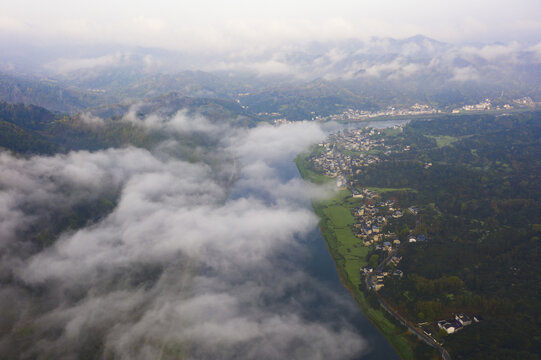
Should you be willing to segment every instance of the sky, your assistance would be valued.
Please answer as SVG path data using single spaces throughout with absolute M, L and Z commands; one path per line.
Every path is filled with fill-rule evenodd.
M 364 38 L 374 36 L 401 38 L 421 34 L 446 42 L 517 42 L 538 43 L 541 31 L 541 2 L 534 0 L 518 0 L 436 1 L 432 0 L 396 1 L 360 1 L 340 0 L 336 1 L 278 0 L 273 2 L 258 0 L 244 0 L 222 1 L 218 0 L 184 1 L 134 1 L 102 0 L 88 2 L 61 0 L 42 1 L 30 0 L 13 1 L 1 0 L 0 8 L 0 39 L 22 41 L 43 45 L 76 43 L 90 44 L 105 43 L 157 47 L 175 50 L 203 52 L 227 51 L 247 47 L 280 45 L 302 41 L 329 40 L 348 38 Z

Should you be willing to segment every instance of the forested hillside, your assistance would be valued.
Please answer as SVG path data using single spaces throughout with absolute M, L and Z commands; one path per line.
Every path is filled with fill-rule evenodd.
M 425 242 L 407 244 L 401 248 L 402 261 L 400 267 L 406 275 L 403 279 L 388 278 L 381 293 L 414 322 L 433 321 L 449 318 L 453 313 L 479 314 L 486 319 L 477 326 L 472 326 L 445 338 L 453 358 L 484 359 L 535 359 L 539 357 L 541 325 L 541 276 L 537 267 L 541 247 L 541 112 L 515 115 L 483 116 L 478 115 L 440 118 L 430 121 L 414 122 L 405 127 L 403 133 L 386 136 L 386 143 L 411 146 L 411 150 L 383 157 L 383 162 L 361 169 L 354 179 L 358 186 L 403 189 L 384 193 L 383 197 L 396 199 L 403 207 L 416 206 L 421 210 L 415 228 L 415 235 L 424 234 L 429 240 Z

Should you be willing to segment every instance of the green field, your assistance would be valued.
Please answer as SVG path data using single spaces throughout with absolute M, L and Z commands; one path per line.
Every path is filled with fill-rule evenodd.
M 417 190 L 412 188 L 392 188 L 372 187 L 368 187 L 366 188 L 370 190 L 379 193 L 379 194 L 389 192 L 405 192 L 403 191 L 417 192 Z
M 359 268 L 367 264 L 366 257 L 368 250 L 354 234 L 352 228 L 355 220 L 351 213 L 351 209 L 360 204 L 358 200 L 351 197 L 351 193 L 348 190 L 340 192 L 333 198 L 323 202 L 319 202 L 313 205 L 316 211 L 321 220 L 320 226 L 326 239 L 329 239 L 328 244 L 334 250 L 335 260 L 344 271 L 344 276 L 355 284 L 361 284 Z
M 390 128 L 386 128 L 382 131 L 388 136 L 396 136 L 402 132 L 401 129 Z
M 314 210 L 320 219 L 320 228 L 332 256 L 336 264 L 339 275 L 343 283 L 348 289 L 364 314 L 378 329 L 386 338 L 402 359 L 415 359 L 414 350 L 417 341 L 408 336 L 405 328 L 388 318 L 387 313 L 381 308 L 371 306 L 364 292 L 359 289 L 364 287 L 363 280 L 360 275 L 360 268 L 368 263 L 366 258 L 369 248 L 363 246 L 360 239 L 355 236 L 352 227 L 355 221 L 351 211 L 354 207 L 359 206 L 362 200 L 353 198 L 348 190 L 344 190 L 337 193 L 334 197 L 327 200 L 313 203 Z
M 426 135 L 427 137 L 435 139 L 438 147 L 439 148 L 452 145 L 452 144 L 460 139 L 459 137 L 449 136 L 444 135 L 438 136 L 434 136 Z

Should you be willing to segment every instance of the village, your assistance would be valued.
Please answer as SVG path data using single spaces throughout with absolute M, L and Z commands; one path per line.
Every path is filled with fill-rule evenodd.
M 361 168 L 379 162 L 382 154 L 386 155 L 395 152 L 410 151 L 409 146 L 401 147 L 387 145 L 382 135 L 383 130 L 371 128 L 344 130 L 330 135 L 326 142 L 318 144 L 319 150 L 311 160 L 316 170 L 330 177 L 336 178 L 336 187 L 342 190 L 349 189 L 354 198 L 364 199 L 363 204 L 353 209 L 352 214 L 355 218 L 354 231 L 355 235 L 363 245 L 369 247 L 373 246 L 374 250 L 385 252 L 389 255 L 375 270 L 370 265 L 360 269 L 362 274 L 367 277 L 367 286 L 377 291 L 384 286 L 384 278 L 389 275 L 403 277 L 403 272 L 396 268 L 402 258 L 398 254 L 400 241 L 394 232 L 383 232 L 383 228 L 393 219 L 398 219 L 402 217 L 405 211 L 417 216 L 418 209 L 411 207 L 405 210 L 401 209 L 394 200 L 378 201 L 379 196 L 376 192 L 366 188 L 358 190 L 349 181 L 355 172 L 359 172 Z M 412 235 L 408 237 L 410 242 L 425 241 L 424 234 L 417 237 Z M 393 131 L 401 132 L 403 128 L 399 125 L 392 127 Z M 393 264 L 393 272 L 384 269 L 387 264 Z
M 381 161 L 381 156 L 393 153 L 409 151 L 411 147 L 386 144 L 381 130 L 371 128 L 346 130 L 330 135 L 325 142 L 318 144 L 318 150 L 310 160 L 317 171 L 328 176 L 336 179 L 336 187 L 340 190 L 349 190 L 354 198 L 365 200 L 362 204 L 352 209 L 352 214 L 355 219 L 353 231 L 359 242 L 382 255 L 383 260 L 376 264 L 370 264 L 359 268 L 367 288 L 377 292 L 385 286 L 385 277 L 403 278 L 405 274 L 398 267 L 403 257 L 399 255 L 401 241 L 395 232 L 384 230 L 389 223 L 406 215 L 413 216 L 418 221 L 419 209 L 413 206 L 403 209 L 393 200 L 389 199 L 382 201 L 376 191 L 367 188 L 359 189 L 353 186 L 350 180 L 361 168 Z M 481 321 L 481 316 L 474 316 L 473 320 L 465 314 L 455 314 L 452 319 L 442 320 L 434 324 L 424 323 L 435 327 L 446 334 L 452 334 L 475 322 Z M 410 244 L 425 242 L 429 240 L 424 234 L 415 235 L 412 228 L 405 240 Z M 421 323 L 416 326 L 432 341 L 439 344 L 430 331 Z M 393 126 L 392 131 L 403 132 L 403 126 Z M 426 163 L 425 168 L 431 167 L 433 163 Z
M 349 188 L 355 197 L 363 197 L 358 191 L 348 184 L 348 178 L 354 175 L 354 172 L 360 172 L 359 168 L 379 162 L 382 154 L 387 155 L 393 152 L 404 151 L 408 151 L 410 146 L 406 146 L 402 149 L 397 149 L 385 144 L 384 138 L 380 136 L 382 134 L 382 130 L 371 128 L 364 128 L 366 129 L 344 130 L 330 135 L 326 142 L 318 144 L 319 148 L 317 155 L 310 159 L 317 171 L 327 176 L 332 177 L 337 179 L 337 188 L 342 189 Z M 402 126 L 393 126 L 394 131 L 402 131 Z
M 406 209 L 400 209 L 393 200 L 382 201 L 378 202 L 374 201 L 376 194 L 367 189 L 363 189 L 363 193 L 369 201 L 362 205 L 353 209 L 353 215 L 356 219 L 355 227 L 355 235 L 359 238 L 363 245 L 369 247 L 373 246 L 373 249 L 387 254 L 382 262 L 374 269 L 374 265 L 368 265 L 360 269 L 362 275 L 366 276 L 366 281 L 367 287 L 379 291 L 384 285 L 384 278 L 388 276 L 395 276 L 401 278 L 404 276 L 404 272 L 397 268 L 402 258 L 398 253 L 401 245 L 401 242 L 396 233 L 389 231 L 383 232 L 384 227 L 393 219 L 399 219 L 406 213 L 416 216 L 419 210 L 415 207 L 411 207 Z M 420 234 L 415 236 L 412 230 L 407 237 L 407 243 L 412 243 L 423 242 L 428 240 L 425 235 Z
M 338 114 L 334 114 L 327 116 L 314 115 L 311 120 L 320 121 L 358 121 L 367 120 L 373 118 L 383 117 L 406 116 L 426 115 L 435 114 L 445 114 L 450 112 L 448 110 L 437 109 L 429 105 L 417 103 L 408 108 L 391 106 L 384 110 L 374 111 L 374 112 L 363 110 L 348 109 Z M 486 99 L 476 104 L 468 104 L 450 111 L 453 114 L 464 112 L 472 112 L 496 110 L 496 111 L 509 110 L 516 108 L 528 107 L 533 108 L 538 104 L 529 97 L 516 98 L 512 100 L 513 104 L 505 103 L 494 105 L 492 100 Z
M 357 122 L 380 118 L 411 117 L 415 116 L 438 115 L 465 113 L 516 110 L 525 109 L 533 109 L 539 106 L 541 102 L 536 102 L 530 97 L 526 96 L 521 98 L 517 98 L 508 103 L 503 103 L 498 99 L 492 100 L 488 98 L 475 104 L 467 104 L 457 108 L 449 109 L 438 109 L 426 104 L 416 103 L 409 107 L 400 107 L 390 106 L 386 109 L 375 111 L 362 110 L 349 108 L 339 113 L 327 115 L 318 115 L 313 111 L 310 119 L 305 119 L 300 122 L 316 121 L 321 122 L 333 121 L 342 122 Z M 260 112 L 256 115 L 272 120 L 275 125 L 289 124 L 297 122 L 285 118 L 280 112 Z M 244 96 L 247 94 L 239 94 L 239 96 Z M 235 100 L 240 104 L 240 99 Z M 242 106 L 244 110 L 248 106 Z
M 348 109 L 342 113 L 325 116 L 313 116 L 311 120 L 320 121 L 357 121 L 386 116 L 410 116 L 442 113 L 442 110 L 436 109 L 429 105 L 417 103 L 408 108 L 398 108 L 391 106 L 386 109 L 373 112 L 364 110 L 360 110 Z

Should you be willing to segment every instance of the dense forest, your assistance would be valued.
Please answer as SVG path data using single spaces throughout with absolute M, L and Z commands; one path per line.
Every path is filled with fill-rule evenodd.
M 117 122 L 109 122 L 102 126 L 91 126 L 83 121 L 80 115 L 70 116 L 52 112 L 39 106 L 0 102 L 0 126 L 2 130 L 0 137 L 0 147 L 19 154 L 50 154 L 72 150 L 94 150 L 133 144 L 135 145 L 150 144 L 148 132 L 127 123 Z
M 405 273 L 404 279 L 388 277 L 380 293 L 413 322 L 432 322 L 449 318 L 456 313 L 478 314 L 486 320 L 452 335 L 439 334 L 455 359 L 539 359 L 541 344 L 541 277 L 538 267 L 538 260 L 541 250 L 541 112 L 523 114 L 450 116 L 427 121 L 412 122 L 400 133 L 385 136 L 386 143 L 401 146 L 410 145 L 411 150 L 383 156 L 380 163 L 360 168 L 354 180 L 357 186 L 400 189 L 382 194 L 383 197 L 396 199 L 403 207 L 416 206 L 420 211 L 416 221 L 412 223 L 415 235 L 424 234 L 429 240 L 425 242 L 406 244 L 399 249 L 403 258 L 399 266 Z M 400 230 L 403 224 L 394 224 L 391 230 Z
M 93 151 L 113 147 L 133 146 L 151 149 L 162 141 L 174 137 L 182 144 L 181 152 L 188 158 L 193 157 L 194 147 L 212 147 L 217 142 L 201 132 L 192 132 L 187 135 L 141 126 L 131 121 L 124 121 L 122 117 L 130 111 L 130 106 L 105 107 L 95 111 L 99 115 L 103 115 L 98 118 L 88 114 L 67 115 L 53 112 L 38 106 L 0 102 L 0 147 L 21 154 L 50 154 L 75 150 L 88 150 Z M 169 120 L 180 110 L 185 111 L 187 116 L 201 116 L 213 123 L 227 124 L 233 126 L 254 126 L 258 120 L 244 115 L 240 106 L 228 102 L 206 99 L 192 99 L 173 94 L 150 100 L 141 105 L 135 115 L 142 122 L 148 115 L 157 115 Z

